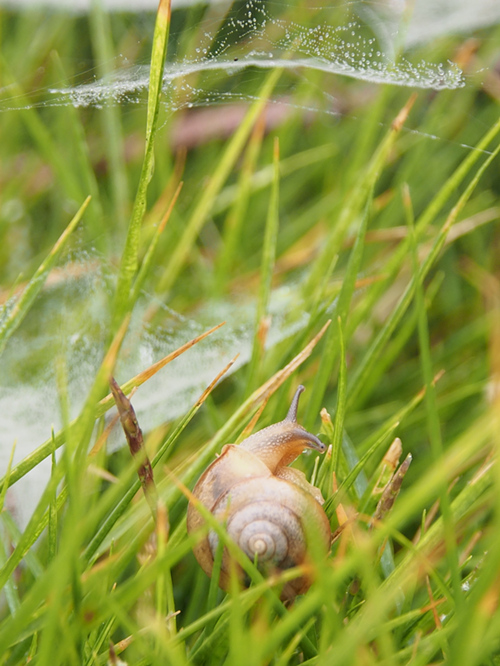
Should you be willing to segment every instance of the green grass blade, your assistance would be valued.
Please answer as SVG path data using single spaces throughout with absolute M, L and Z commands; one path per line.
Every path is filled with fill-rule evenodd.
M 408 192 L 406 198 L 407 219 L 410 232 L 410 240 L 412 255 L 413 272 L 415 284 L 415 307 L 417 315 L 419 345 L 422 374 L 425 386 L 425 398 L 428 434 L 435 464 L 441 466 L 443 457 L 443 447 L 439 414 L 437 404 L 437 397 L 433 371 L 428 323 L 422 284 L 417 278 L 419 269 L 418 252 L 415 234 L 413 213 Z M 453 587 L 455 604 L 459 609 L 463 604 L 463 596 L 460 577 L 456 527 L 453 522 L 447 484 L 443 482 L 440 492 L 440 503 L 445 529 L 445 536 L 446 548 Z
M 2 485 L 0 493 L 0 513 L 3 511 L 5 503 L 5 499 L 8 488 L 10 484 L 10 479 L 12 467 L 16 444 L 14 443 L 13 448 L 12 446 L 10 457 L 8 462 L 7 469 L 2 481 Z
M 216 198 L 227 179 L 240 153 L 265 105 L 281 74 L 281 69 L 272 69 L 261 89 L 257 99 L 250 107 L 244 119 L 241 123 L 229 142 L 214 171 L 207 183 L 189 219 L 186 224 L 185 229 L 170 259 L 159 285 L 160 291 L 168 291 L 174 283 L 186 260 L 200 230 L 205 222 L 209 213 L 212 209 Z
M 335 308 L 335 312 L 345 324 L 348 319 L 350 306 L 356 282 L 361 265 L 372 197 L 372 191 L 368 196 L 368 201 L 356 234 L 356 239 L 351 253 L 339 296 Z M 341 328 L 332 326 L 329 331 L 321 364 L 315 380 L 314 389 L 308 404 L 304 421 L 306 429 L 311 429 L 321 407 L 328 384 L 330 380 L 337 352 L 339 347 L 337 334 Z
M 48 562 L 51 562 L 55 558 L 57 550 L 57 520 L 58 516 L 57 509 L 57 498 L 56 487 L 54 487 L 54 491 L 50 501 L 48 519 Z M 51 475 L 56 474 L 56 457 L 55 440 L 51 458 Z
M 364 173 L 347 197 L 339 218 L 332 227 L 331 231 L 323 246 L 322 250 L 312 269 L 306 284 L 305 294 L 315 293 L 315 304 L 321 303 L 326 279 L 331 273 L 332 259 L 340 249 L 342 241 L 350 225 L 369 200 L 371 193 L 385 163 L 390 150 L 394 143 L 400 131 L 415 100 L 413 96 L 400 112 L 372 158 Z
M 6 581 L 3 589 L 8 607 L 11 615 L 15 615 L 21 604 L 20 598 L 17 590 L 17 586 L 13 578 L 14 577 L 9 577 Z M 3 535 L 0 534 L 0 568 L 5 566 L 7 559 L 7 552 L 6 545 L 4 542 Z
M 0 329 L 0 354 L 4 351 L 7 341 L 19 326 L 28 312 L 36 297 L 42 288 L 49 273 L 57 261 L 66 245 L 71 235 L 80 221 L 90 201 L 90 197 L 88 197 L 77 212 L 48 255 L 39 267 L 20 296 L 11 310 L 4 317 Z
M 340 459 L 340 454 L 343 436 L 346 402 L 346 385 L 347 381 L 346 376 L 347 373 L 343 329 L 343 323 L 340 315 L 338 318 L 338 335 L 340 350 L 340 364 L 337 393 L 337 399 L 332 446 L 332 454 L 330 460 L 330 471 L 329 478 L 332 479 L 335 472 L 338 476 Z
M 348 401 L 352 406 L 362 388 L 365 379 L 369 374 L 373 366 L 410 304 L 417 284 L 422 282 L 434 264 L 445 242 L 448 231 L 471 196 L 482 175 L 500 151 L 500 144 L 485 160 L 474 176 L 457 203 L 450 212 L 444 224 L 437 235 L 431 250 L 420 268 L 418 275 L 413 278 L 386 322 L 363 358 L 361 363 L 353 374 L 348 389 Z
M 162 219 L 156 228 L 141 265 L 136 279 L 134 283 L 131 301 L 134 303 L 138 299 L 139 295 L 151 268 L 160 237 L 169 219 L 182 187 L 182 183 L 180 183 L 171 201 L 169 206 Z
M 112 206 L 119 228 L 125 228 L 129 200 L 124 147 L 119 106 L 110 101 L 104 103 L 101 113 L 101 124 L 111 182 L 112 200 Z M 104 9 L 102 0 L 92 0 L 89 17 L 92 45 L 93 50 L 96 54 L 97 68 L 99 78 L 106 80 L 112 71 L 111 67 L 114 57 L 110 19 L 108 12 Z
M 164 66 L 167 48 L 171 11 L 170 0 L 160 0 L 156 20 L 151 60 L 147 115 L 145 155 L 143 161 L 137 193 L 135 198 L 124 250 L 122 256 L 118 279 L 115 301 L 114 323 L 116 327 L 130 307 L 132 283 L 137 271 L 140 242 L 140 229 L 146 208 L 146 199 L 148 186 L 152 176 L 154 167 L 154 142 L 156 131 L 162 90 Z
M 268 325 L 267 321 L 269 301 L 271 292 L 273 271 L 275 263 L 279 223 L 279 142 L 275 138 L 273 155 L 274 175 L 270 197 L 263 244 L 260 274 L 260 282 L 257 303 L 256 318 L 252 351 L 248 370 L 247 389 L 247 394 L 254 388 L 255 380 L 258 376 L 259 365 L 263 355 Z

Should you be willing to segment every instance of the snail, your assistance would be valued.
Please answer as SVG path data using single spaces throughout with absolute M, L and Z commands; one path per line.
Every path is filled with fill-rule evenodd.
M 209 465 L 196 484 L 192 494 L 221 522 L 225 524 L 228 535 L 264 573 L 284 570 L 304 563 L 308 558 L 308 550 L 314 538 L 315 553 L 327 554 L 331 539 L 330 523 L 322 507 L 324 501 L 319 489 L 310 484 L 300 470 L 288 467 L 306 447 L 323 453 L 327 446 L 297 423 L 298 400 L 305 387 L 299 385 L 286 418 L 253 434 L 238 445 L 229 444 L 223 447 L 221 454 Z M 203 570 L 210 576 L 219 541 L 215 530 L 209 530 L 208 534 L 193 547 L 194 554 Z M 290 600 L 306 591 L 312 582 L 305 575 L 285 584 L 281 594 L 282 600 Z M 188 506 L 187 523 L 188 534 L 194 532 L 205 523 L 192 500 Z M 218 586 L 225 590 L 229 589 L 231 564 L 228 552 L 224 548 Z M 243 573 L 238 569 L 239 578 L 243 581 Z

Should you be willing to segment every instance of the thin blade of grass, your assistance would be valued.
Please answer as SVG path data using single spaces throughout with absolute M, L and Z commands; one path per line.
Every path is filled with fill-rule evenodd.
M 332 453 L 329 463 L 330 471 L 328 479 L 331 484 L 334 472 L 338 476 L 340 458 L 340 453 L 342 444 L 346 404 L 346 387 L 347 381 L 346 376 L 347 372 L 342 319 L 339 315 L 338 320 L 338 337 L 340 349 L 340 365 L 337 392 L 337 401 L 332 446 Z M 329 491 L 328 495 L 331 495 L 332 488 L 330 486 Z
M 114 321 L 116 326 L 133 304 L 131 300 L 133 280 L 137 272 L 140 241 L 140 229 L 146 208 L 146 199 L 148 186 L 151 179 L 154 167 L 154 142 L 160 105 L 164 68 L 170 24 L 171 5 L 169 0 L 160 0 L 156 19 L 151 60 L 148 99 L 145 153 L 140 176 L 137 192 L 134 203 L 119 272 L 114 307 Z
M 468 201 L 484 172 L 500 152 L 500 144 L 485 160 L 473 177 L 457 203 L 450 212 L 445 222 L 438 233 L 430 251 L 420 268 L 418 274 L 411 281 L 384 325 L 367 351 L 360 364 L 351 377 L 348 389 L 348 402 L 351 406 L 356 400 L 365 380 L 390 337 L 406 312 L 413 297 L 417 283 L 422 283 L 424 279 L 434 264 L 445 242 L 449 230 L 456 220 L 460 212 Z M 500 122 L 497 127 L 500 131 Z
M 276 68 L 271 71 L 260 91 L 257 99 L 250 107 L 245 117 L 232 137 L 218 163 L 214 172 L 206 184 L 189 220 L 187 221 L 184 232 L 175 249 L 160 281 L 159 289 L 166 292 L 172 287 L 186 260 L 198 234 L 214 204 L 216 198 L 227 179 L 240 153 L 265 105 L 281 74 L 281 70 Z
M 16 442 L 12 447 L 10 457 L 8 462 L 7 469 L 2 481 L 2 485 L 0 493 L 0 513 L 3 511 L 4 507 L 7 490 L 10 484 L 10 479 L 12 467 L 13 460 L 16 446 Z
M 259 366 L 263 355 L 268 326 L 267 321 L 272 279 L 276 256 L 276 247 L 279 225 L 279 142 L 275 137 L 273 156 L 274 175 L 272 185 L 264 236 L 260 273 L 260 282 L 257 303 L 256 318 L 251 358 L 249 363 L 247 379 L 247 394 L 250 392 L 258 375 Z
M 48 524 L 48 555 L 47 559 L 49 563 L 55 558 L 57 550 L 57 519 L 58 515 L 57 510 L 57 490 L 54 486 L 54 491 L 49 505 Z M 56 473 L 56 457 L 55 440 L 51 458 L 51 477 Z
M 109 644 L 111 632 L 115 623 L 115 619 L 113 615 L 100 627 L 92 643 L 88 645 L 89 655 L 85 662 L 85 666 L 95 666 L 96 662 L 95 655 L 99 653 L 104 647 L 104 646 Z
M 345 235 L 352 222 L 369 200 L 370 195 L 388 156 L 389 152 L 401 129 L 417 97 L 413 95 L 399 113 L 392 125 L 390 130 L 377 149 L 362 177 L 354 187 L 347 197 L 339 218 L 332 227 L 331 231 L 323 246 L 321 253 L 313 266 L 305 287 L 305 293 L 314 295 L 314 300 L 317 308 L 323 297 L 324 287 L 332 269 L 332 259 L 340 249 Z
M 60 256 L 71 235 L 80 221 L 90 201 L 90 197 L 87 198 L 82 205 L 67 227 L 37 270 L 10 312 L 5 317 L 0 327 L 0 355 L 4 350 L 8 340 L 19 326 L 28 312 L 36 297 L 42 288 L 50 271 Z
M 368 202 L 366 206 L 357 231 L 354 246 L 351 254 L 335 309 L 335 313 L 340 317 L 345 324 L 348 318 L 350 306 L 362 260 L 365 239 L 373 194 L 373 189 L 368 195 Z M 335 360 L 339 346 L 337 334 L 341 329 L 337 327 L 332 327 L 329 331 L 319 370 L 316 377 L 312 394 L 307 406 L 304 422 L 306 429 L 311 429 L 319 411 L 332 373 Z
M 6 581 L 3 588 L 3 591 L 5 595 L 5 599 L 11 615 L 16 614 L 21 604 L 21 602 L 15 581 L 11 575 Z M 0 567 L 6 566 L 7 558 L 7 550 L 6 545 L 4 542 L 3 534 L 0 534 Z
M 261 147 L 264 134 L 264 119 L 262 115 L 255 124 L 244 155 L 236 196 L 226 218 L 220 250 L 215 269 L 215 280 L 217 292 L 221 294 L 229 281 L 229 271 L 238 252 L 238 244 L 245 216 L 247 212 L 251 191 L 252 177 L 254 173 L 257 160 Z
M 221 570 L 224 547 L 223 541 L 219 540 L 215 554 L 214 559 L 211 578 L 210 579 L 209 592 L 207 598 L 206 613 L 210 613 L 217 605 L 217 597 L 219 590 L 219 579 Z M 207 630 L 208 634 L 211 634 L 215 627 L 215 620 L 207 625 Z
M 111 184 L 112 208 L 120 229 L 125 227 L 129 199 L 128 192 L 127 176 L 124 157 L 124 144 L 119 106 L 110 101 L 104 103 L 100 116 L 103 140 L 106 148 L 106 157 L 108 161 Z M 97 67 L 97 72 L 100 79 L 107 80 L 112 71 L 111 65 L 114 61 L 114 52 L 109 13 L 104 10 L 102 0 L 92 0 L 89 15 L 90 34 Z
M 165 213 L 156 229 L 142 262 L 136 279 L 133 286 L 132 297 L 133 304 L 138 298 L 141 290 L 148 275 L 160 237 L 170 217 L 183 185 L 184 183 L 180 182 Z

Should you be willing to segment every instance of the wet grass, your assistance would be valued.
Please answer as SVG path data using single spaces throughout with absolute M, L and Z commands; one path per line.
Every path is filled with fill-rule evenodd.
M 57 384 L 61 429 L 41 430 L 30 454 L 0 469 L 0 664 L 195 664 L 417 664 L 490 665 L 499 663 L 500 478 L 497 467 L 500 286 L 497 272 L 500 125 L 494 83 L 494 29 L 476 35 L 475 51 L 448 37 L 435 46 L 434 58 L 460 57 L 468 76 L 465 88 L 435 93 L 371 84 L 305 71 L 298 77 L 277 69 L 197 78 L 184 93 L 199 96 L 182 104 L 161 87 L 162 62 L 191 52 L 205 37 L 199 9 L 173 12 L 162 2 L 157 16 L 106 15 L 96 7 L 89 18 L 55 13 L 2 11 L 0 237 L 2 391 L 12 390 L 16 378 L 39 384 L 39 367 L 52 367 Z M 297 385 L 306 385 L 298 420 L 332 447 L 327 457 L 305 456 L 296 463 L 322 490 L 335 539 L 327 559 L 318 558 L 311 542 L 311 588 L 291 605 L 280 602 L 280 588 L 304 571 L 294 568 L 267 579 L 228 542 L 222 526 L 212 524 L 253 583 L 223 594 L 203 573 L 190 552 L 198 536 L 185 532 L 187 497 L 203 470 L 227 442 L 239 442 L 249 431 L 283 419 Z M 150 511 L 129 450 L 107 448 L 109 416 L 115 402 L 108 384 L 126 350 L 123 342 L 139 311 L 145 331 L 164 330 L 172 325 L 163 305 L 194 320 L 243 303 L 253 307 L 241 360 L 226 361 L 178 419 L 152 428 L 137 410 L 160 502 Z M 55 314 L 40 318 L 55 283 L 59 290 L 106 265 L 106 289 L 100 296 L 100 362 L 75 415 L 68 375 L 76 376 L 68 349 L 35 345 Z M 50 104 L 50 92 L 86 69 L 106 77 L 117 54 L 133 63 L 153 62 L 149 98 L 112 100 L 101 109 Z M 27 525 L 16 523 L 16 485 L 46 460 L 52 468 Z M 203 340 L 209 350 L 212 331 L 201 336 L 186 331 L 186 344 L 122 384 L 127 396 Z M 281 286 L 294 295 L 279 316 L 291 326 L 286 340 L 275 335 L 272 301 Z M 246 101 L 206 106 L 209 92 L 233 82 Z M 208 136 L 215 118 L 203 115 L 208 109 L 235 126 L 220 137 Z M 265 108 L 286 94 L 277 126 L 266 125 Z M 1 458 L 6 461 L 17 437 L 0 427 Z M 16 345 L 26 346 L 24 368 L 12 370 Z M 81 319 L 93 308 L 92 294 L 81 300 Z M 212 25 L 223 17 L 216 6 L 204 16 Z M 329 114 L 332 97 L 341 101 L 342 114 Z M 485 86 L 473 73 L 488 70 Z

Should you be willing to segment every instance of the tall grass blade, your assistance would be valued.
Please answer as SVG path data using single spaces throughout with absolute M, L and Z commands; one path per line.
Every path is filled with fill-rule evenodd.
M 355 401 L 371 368 L 381 353 L 383 348 L 406 312 L 413 297 L 416 285 L 424 280 L 435 262 L 444 244 L 449 230 L 456 220 L 460 212 L 468 201 L 484 172 L 500 151 L 500 146 L 497 146 L 493 152 L 486 158 L 451 211 L 436 237 L 432 247 L 421 267 L 417 276 L 412 279 L 393 311 L 367 351 L 360 364 L 352 376 L 348 388 L 348 402 L 352 405 Z
M 272 285 L 272 279 L 276 255 L 276 245 L 278 236 L 279 222 L 279 142 L 275 138 L 273 156 L 274 176 L 272 186 L 266 223 L 261 260 L 259 293 L 258 294 L 255 327 L 251 357 L 248 370 L 247 393 L 252 389 L 255 379 L 258 375 L 259 365 L 263 355 L 269 326 L 268 315 L 268 308 Z
M 120 229 L 125 227 L 129 201 L 128 192 L 127 175 L 125 165 L 125 157 L 120 108 L 110 100 L 103 105 L 101 116 L 102 121 L 101 126 L 106 149 L 106 154 L 111 182 L 112 202 L 112 208 Z M 108 13 L 104 8 L 102 0 L 92 0 L 89 16 L 92 42 L 92 47 L 95 53 L 99 78 L 107 80 L 112 72 L 111 65 L 114 59 L 114 53 L 110 18 Z
M 45 259 L 36 271 L 21 295 L 16 302 L 10 311 L 5 312 L 5 305 L 4 308 L 4 316 L 0 326 L 0 355 L 4 350 L 8 340 L 19 326 L 28 312 L 36 297 L 42 288 L 48 275 L 60 256 L 73 232 L 79 223 L 90 201 L 90 197 L 88 197 L 80 208 Z
M 131 306 L 132 284 L 137 272 L 140 241 L 140 229 L 146 208 L 146 198 L 148 186 L 152 176 L 154 167 L 154 143 L 160 106 L 164 68 L 170 24 L 171 7 L 170 0 L 160 0 L 156 19 L 151 60 L 147 115 L 145 152 L 137 191 L 133 207 L 124 250 L 122 256 L 115 298 L 114 325 L 116 327 Z
M 272 69 L 260 91 L 257 99 L 250 107 L 244 119 L 230 140 L 217 165 L 206 185 L 190 217 L 185 225 L 185 229 L 172 255 L 160 282 L 160 289 L 166 291 L 172 287 L 188 256 L 198 234 L 214 204 L 215 199 L 226 181 L 241 151 L 279 78 L 281 73 L 281 69 Z

